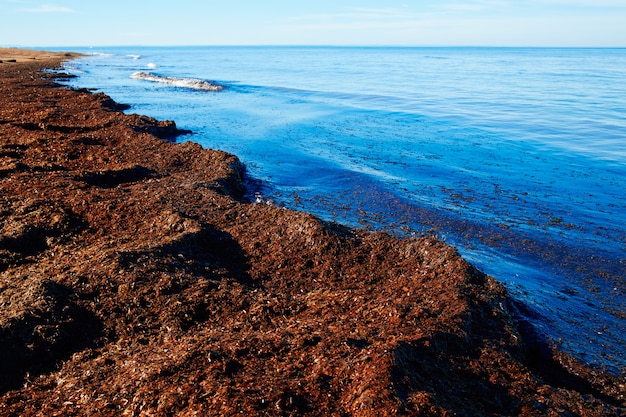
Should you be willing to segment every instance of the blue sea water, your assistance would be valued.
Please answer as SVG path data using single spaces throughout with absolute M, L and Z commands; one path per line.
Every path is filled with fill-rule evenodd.
M 79 76 L 68 84 L 103 91 L 117 101 L 132 105 L 131 112 L 175 120 L 178 126 L 195 132 L 181 139 L 234 153 L 246 164 L 250 176 L 260 181 L 263 198 L 345 224 L 407 235 L 433 233 L 457 247 L 461 254 L 481 269 L 506 284 L 512 295 L 524 305 L 524 313 L 539 332 L 582 360 L 620 374 L 626 367 L 626 49 L 478 48 L 222 47 L 114 47 L 95 49 L 73 48 L 89 56 L 67 63 L 67 70 Z M 197 88 L 198 80 L 213 81 L 227 87 L 218 92 Z M 141 71 L 172 82 L 156 82 L 130 76 Z

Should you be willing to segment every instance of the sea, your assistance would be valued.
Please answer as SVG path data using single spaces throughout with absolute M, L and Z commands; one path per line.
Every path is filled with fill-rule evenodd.
M 247 167 L 252 200 L 312 213 L 325 220 L 405 237 L 434 235 L 456 247 L 467 260 L 504 284 L 519 307 L 519 314 L 542 338 L 590 365 L 624 375 L 626 366 L 626 49 L 422 47 L 122 47 L 70 48 L 86 57 L 65 63 L 65 71 L 77 76 L 64 83 L 72 87 L 100 91 L 132 107 L 127 111 L 170 120 L 194 133 L 178 138 L 236 154 Z

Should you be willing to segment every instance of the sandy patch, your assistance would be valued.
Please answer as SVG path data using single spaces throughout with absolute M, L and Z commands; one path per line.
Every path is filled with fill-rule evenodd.
M 63 52 L 55 52 L 32 50 L 13 48 L 0 48 L 0 63 L 18 63 L 34 61 L 40 61 L 55 60 L 75 57 L 80 55 L 75 53 Z

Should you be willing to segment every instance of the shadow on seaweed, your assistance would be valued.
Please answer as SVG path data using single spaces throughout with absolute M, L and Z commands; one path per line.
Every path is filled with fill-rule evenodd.
M 431 395 L 434 404 L 463 416 L 487 414 L 494 415 L 509 415 L 516 409 L 516 399 L 510 396 L 506 389 L 489 381 L 487 376 L 480 378 L 479 371 L 469 369 L 464 358 L 471 354 L 471 347 L 466 339 L 451 333 L 437 332 L 432 336 L 409 342 L 401 342 L 394 352 L 395 360 L 392 376 L 398 397 L 406 404 L 410 401 L 410 394 L 421 391 Z
M 59 237 L 80 231 L 87 227 L 86 223 L 68 210 L 62 211 L 63 219 L 59 224 L 52 225 L 48 224 L 44 226 L 28 225 L 18 234 L 14 236 L 0 236 L 0 272 L 5 270 L 11 265 L 19 265 L 30 262 L 29 258 L 38 255 L 49 248 L 48 239 Z
M 103 188 L 114 188 L 122 184 L 137 182 L 152 178 L 157 174 L 154 171 L 148 168 L 136 164 L 134 167 L 115 170 L 110 170 L 94 172 L 86 172 L 78 179 L 84 181 L 87 185 Z
M 158 267 L 164 271 L 173 272 L 182 270 L 188 274 L 196 276 L 210 274 L 216 276 L 227 276 L 234 279 L 244 285 L 253 285 L 254 281 L 248 273 L 250 266 L 246 254 L 238 243 L 230 234 L 208 225 L 203 225 L 200 231 L 183 235 L 180 239 L 150 251 L 149 253 L 159 255 L 151 259 L 155 258 L 167 263 Z M 120 263 L 122 267 L 127 268 L 136 263 L 140 263 L 149 254 L 144 252 L 131 252 L 121 254 Z
M 140 270 L 142 276 L 151 276 L 155 273 L 161 277 L 158 292 L 160 297 L 174 297 L 178 300 L 185 299 L 184 308 L 178 313 L 180 328 L 185 331 L 197 324 L 204 322 L 215 314 L 215 309 L 240 308 L 246 297 L 234 297 L 229 301 L 215 305 L 215 300 L 210 294 L 219 288 L 222 280 L 233 280 L 245 287 L 257 287 L 258 283 L 251 278 L 248 272 L 250 268 L 246 254 L 233 237 L 227 233 L 204 224 L 200 231 L 188 233 L 171 243 L 146 251 L 119 253 L 119 264 L 125 269 Z M 135 291 L 153 292 L 152 284 L 148 281 L 143 286 L 149 286 L 148 290 L 135 287 Z M 199 291 L 206 296 L 193 295 Z
M 518 319 L 519 330 L 526 345 L 526 358 L 528 366 L 534 373 L 542 378 L 547 384 L 564 389 L 576 391 L 584 395 L 589 394 L 607 403 L 618 406 L 622 406 L 620 400 L 604 393 L 593 387 L 591 383 L 586 379 L 573 373 L 567 369 L 555 358 L 553 349 L 548 341 L 538 333 L 528 319 L 529 315 L 531 317 L 536 314 L 521 302 L 513 301 L 514 311 Z
M 0 329 L 0 394 L 12 389 L 20 388 L 28 378 L 52 371 L 74 353 L 94 346 L 102 332 L 103 325 L 94 314 L 74 303 L 74 292 L 69 288 L 53 281 L 46 281 L 42 285 L 40 297 L 47 300 L 47 309 L 30 311 Z

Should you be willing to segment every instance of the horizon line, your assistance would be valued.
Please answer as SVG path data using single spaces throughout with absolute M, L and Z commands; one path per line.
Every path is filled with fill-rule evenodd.
M 524 48 L 545 49 L 626 49 L 626 45 L 620 46 L 595 46 L 571 45 L 567 46 L 561 45 L 477 45 L 432 44 L 412 45 L 388 44 L 373 45 L 371 44 L 184 44 L 135 44 L 69 45 L 0 45 L 0 47 L 7 48 L 19 48 L 23 49 L 32 48 L 40 49 L 49 48 L 90 48 L 109 48 L 132 47 L 152 47 L 156 48 L 175 47 L 248 47 L 246 48 L 258 47 L 304 48 L 302 47 L 319 48 L 503 48 L 520 49 Z

